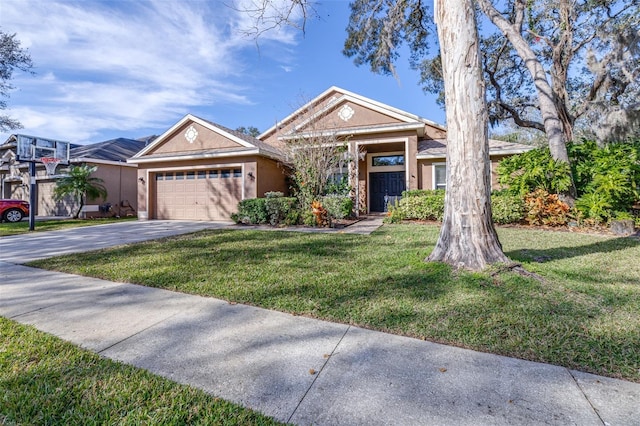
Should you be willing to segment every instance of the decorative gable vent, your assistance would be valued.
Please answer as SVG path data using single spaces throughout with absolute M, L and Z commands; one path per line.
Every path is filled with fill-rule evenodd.
M 193 125 L 192 125 L 186 130 L 185 135 L 186 140 L 190 143 L 193 143 L 197 137 L 198 136 L 198 132 L 197 131 Z
M 343 105 L 343 107 L 339 110 L 338 114 L 339 118 L 346 122 L 350 120 L 356 112 L 348 105 Z

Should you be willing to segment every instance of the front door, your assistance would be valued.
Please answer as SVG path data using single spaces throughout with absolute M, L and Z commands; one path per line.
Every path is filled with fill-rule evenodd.
M 388 203 L 389 202 L 393 202 L 400 197 L 405 188 L 405 174 L 404 170 L 399 172 L 382 172 L 370 173 L 369 179 L 370 189 L 370 212 L 382 212 L 386 211 L 387 204 L 385 202 L 385 196 Z

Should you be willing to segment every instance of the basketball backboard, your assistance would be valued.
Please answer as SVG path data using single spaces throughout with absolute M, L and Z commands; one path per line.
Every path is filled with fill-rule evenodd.
M 42 162 L 41 158 L 56 158 L 60 160 L 60 164 L 69 165 L 70 146 L 69 142 L 66 142 L 24 135 L 16 135 L 17 139 L 17 145 L 16 152 L 18 161 L 33 162 Z

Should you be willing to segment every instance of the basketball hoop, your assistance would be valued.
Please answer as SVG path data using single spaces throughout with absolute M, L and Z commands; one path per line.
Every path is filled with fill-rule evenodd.
M 59 158 L 51 157 L 43 157 L 39 160 L 41 160 L 42 164 L 44 164 L 48 176 L 53 176 L 55 172 L 56 166 L 60 163 L 60 159 Z

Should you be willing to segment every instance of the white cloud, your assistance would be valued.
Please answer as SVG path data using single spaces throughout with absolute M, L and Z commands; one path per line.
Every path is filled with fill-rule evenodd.
M 195 107 L 224 103 L 235 104 L 251 104 L 250 93 L 254 90 L 246 52 L 256 55 L 255 40 L 242 35 L 238 30 L 247 24 L 249 17 L 216 1 L 128 1 L 124 2 L 13 0 L 3 0 L 0 22 L 3 31 L 16 34 L 24 47 L 28 47 L 35 65 L 36 77 L 19 77 L 21 92 L 12 94 L 10 115 L 23 123 L 25 132 L 74 141 L 88 141 L 101 130 L 127 130 L 143 127 L 166 126 L 167 122 Z M 282 29 L 264 34 L 262 40 L 291 46 L 298 35 L 291 29 Z M 286 72 L 289 65 L 285 64 L 281 66 Z

